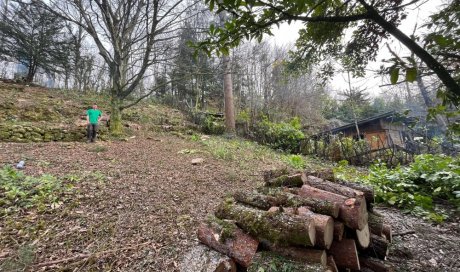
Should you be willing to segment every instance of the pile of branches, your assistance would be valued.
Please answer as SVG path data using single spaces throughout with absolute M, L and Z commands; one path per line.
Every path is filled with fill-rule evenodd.
M 214 215 L 205 220 L 198 228 L 197 234 L 200 242 L 219 255 L 213 264 L 200 271 L 258 271 L 260 263 L 268 263 L 263 258 L 279 256 L 301 264 L 303 269 L 295 271 L 340 271 L 344 270 L 361 271 L 393 271 L 392 267 L 385 263 L 392 237 L 391 228 L 380 214 L 373 212 L 374 194 L 372 187 L 360 184 L 342 181 L 333 182 L 308 173 L 298 173 L 290 175 L 282 171 L 271 171 L 265 174 L 265 186 L 254 191 L 239 191 L 219 205 Z M 269 250 L 270 254 L 263 254 Z

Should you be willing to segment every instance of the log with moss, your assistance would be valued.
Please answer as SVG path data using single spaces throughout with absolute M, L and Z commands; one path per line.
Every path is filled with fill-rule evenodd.
M 374 203 L 375 199 L 374 188 L 370 185 L 363 184 L 361 183 L 351 182 L 340 180 L 339 180 L 335 183 L 354 189 L 363 192 L 367 203 Z
M 247 270 L 247 272 L 274 271 L 285 271 L 308 272 L 324 272 L 324 267 L 320 264 L 308 264 L 304 262 L 295 261 L 285 257 L 280 256 L 273 252 L 266 251 L 262 251 L 257 253 L 251 266 Z
M 294 207 L 306 206 L 310 208 L 313 212 L 317 213 L 331 216 L 335 218 L 339 215 L 340 208 L 339 204 L 331 201 L 325 200 L 309 197 L 300 197 L 300 196 L 283 190 L 278 188 L 262 188 L 259 189 L 261 193 L 267 196 L 267 201 L 271 201 L 274 197 L 274 201 L 270 202 L 271 206 L 275 206 Z M 297 192 L 298 188 L 294 191 Z
M 267 245 L 270 251 L 274 252 L 282 256 L 293 260 L 298 261 L 304 262 L 308 264 L 320 264 L 326 267 L 327 260 L 327 256 L 325 251 L 316 249 L 309 248 L 293 247 L 286 247 L 278 246 L 271 244 Z
M 251 235 L 255 237 L 259 240 L 266 240 L 272 243 L 283 245 L 314 246 L 316 239 L 316 233 L 313 219 L 308 219 L 295 215 L 289 215 L 285 213 L 272 213 L 239 205 L 231 201 L 227 200 L 219 205 L 215 214 L 219 219 L 225 219 L 234 220 L 238 226 Z
M 327 253 L 334 257 L 335 262 L 338 267 L 343 269 L 360 270 L 360 263 L 358 258 L 358 254 L 355 242 L 353 239 L 343 239 L 340 241 L 334 241 L 331 246 Z
M 200 225 L 198 229 L 197 234 L 199 241 L 213 249 L 228 256 L 233 258 L 238 263 L 244 267 L 248 267 L 250 265 L 251 261 L 257 250 L 259 242 L 238 228 L 233 222 L 226 220 L 221 220 L 214 217 L 211 217 Z
M 209 248 L 203 245 L 197 245 L 190 248 L 184 256 L 178 266 L 180 272 L 194 272 L 198 271 L 205 272 L 236 272 L 237 268 L 235 262 L 229 257 L 223 254 Z
M 307 176 L 307 180 L 310 186 L 326 191 L 340 195 L 350 198 L 364 198 L 364 193 L 361 191 L 335 183 L 330 181 L 324 180 L 320 178 L 312 176 Z
M 334 183 L 335 179 L 333 169 L 328 168 L 326 169 L 322 169 L 316 170 L 318 169 L 312 170 L 306 170 L 305 173 L 308 176 L 312 176 L 320 178 L 326 180 L 333 181 Z
M 378 236 L 374 234 L 371 234 L 370 244 L 368 248 L 361 250 L 361 253 L 365 256 L 376 258 L 383 260 L 386 260 L 386 256 L 388 255 L 389 251 L 389 244 L 385 237 Z
M 339 215 L 339 204 L 330 201 L 306 197 L 302 197 L 282 190 L 278 188 L 263 188 L 258 192 L 239 192 L 235 194 L 235 198 L 238 202 L 265 210 L 267 210 L 273 206 L 295 207 L 308 206 L 313 212 L 331 216 L 335 218 Z
M 300 187 L 306 182 L 307 178 L 304 173 L 297 173 L 299 174 L 289 175 L 283 175 L 269 180 L 265 182 L 265 186 L 270 187 Z
M 343 237 L 344 233 L 345 226 L 344 225 L 342 222 L 335 220 L 334 223 L 334 240 L 339 241 L 341 241 Z
M 368 220 L 369 228 L 371 233 L 376 235 L 381 236 L 383 232 L 384 220 L 384 218 L 380 216 L 379 216 L 372 212 L 373 213 L 368 213 Z
M 285 212 L 289 214 L 295 214 L 309 219 L 313 219 L 315 224 L 316 236 L 316 241 L 315 246 L 325 249 L 329 249 L 332 243 L 333 239 L 334 225 L 334 221 L 332 217 L 325 215 L 318 214 L 314 213 L 305 207 L 293 208 L 288 207 L 286 208 L 273 207 L 269 209 L 269 212 L 280 212 L 281 208 Z
M 374 272 L 395 272 L 394 268 L 390 265 L 379 259 L 368 257 L 363 256 L 359 256 L 359 260 L 362 268 L 366 268 Z
M 306 197 L 328 201 L 337 203 L 340 207 L 339 218 L 343 221 L 345 225 L 353 229 L 357 229 L 362 230 L 366 225 L 368 221 L 368 214 L 364 199 L 348 198 L 344 196 L 333 193 L 312 187 L 308 185 L 303 185 L 298 192 L 298 196 Z
M 385 236 L 389 243 L 392 243 L 392 234 L 391 225 L 387 224 L 384 224 L 383 227 L 382 234 Z
M 286 169 L 288 168 L 281 168 L 279 169 L 272 169 L 264 171 L 263 174 L 264 182 L 268 182 L 270 180 L 274 178 L 276 178 L 283 175 L 288 175 L 289 173 L 290 172 Z

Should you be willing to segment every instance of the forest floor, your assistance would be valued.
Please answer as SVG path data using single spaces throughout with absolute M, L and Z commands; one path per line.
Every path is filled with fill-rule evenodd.
M 183 255 L 197 242 L 196 226 L 211 213 L 225 196 L 237 190 L 248 190 L 261 185 L 263 170 L 293 166 L 289 156 L 249 141 L 194 134 L 181 112 L 164 106 L 145 102 L 125 112 L 126 125 L 139 123 L 143 129 L 131 131 L 127 139 L 89 144 L 79 142 L 11 143 L 0 142 L 0 169 L 7 165 L 14 166 L 21 160 L 25 160 L 24 174 L 37 177 L 48 173 L 63 181 L 63 186 L 70 188 L 56 205 L 48 205 L 39 211 L 35 208 L 7 214 L 0 212 L 0 271 L 177 271 Z M 460 228 L 457 221 L 438 225 L 390 208 L 379 207 L 389 220 L 396 234 L 410 231 L 414 233 L 395 236 L 388 260 L 400 271 L 460 271 Z M 0 123 L 52 123 L 57 126 L 74 126 L 85 109 L 95 101 L 104 109 L 109 108 L 103 96 L 93 96 L 14 84 L 0 83 Z M 330 166 L 304 156 L 308 168 L 317 169 Z M 205 159 L 201 164 L 191 165 L 194 158 Z M 0 197 L 0 210 L 5 202 Z
M 95 144 L 77 143 L 0 143 L 0 165 L 12 165 L 22 159 L 26 160 L 25 174 L 34 176 L 47 173 L 73 181 L 75 188 L 74 193 L 59 207 L 44 213 L 30 212 L 13 217 L 3 218 L 0 223 L 0 263 L 4 271 L 21 271 L 25 268 L 29 271 L 53 270 L 80 271 L 176 271 L 182 257 L 197 241 L 195 233 L 197 224 L 214 210 L 223 197 L 237 190 L 254 188 L 262 183 L 262 170 L 285 166 L 282 155 L 248 142 L 215 137 L 191 140 L 189 136 L 178 137 L 165 132 L 147 136 L 139 136 L 126 141 L 100 142 Z M 438 226 L 393 209 L 381 207 L 380 211 L 386 215 L 396 234 L 411 231 L 415 233 L 395 237 L 388 260 L 400 271 L 460 271 L 459 234 L 459 223 L 448 223 Z M 205 162 L 192 166 L 191 160 L 198 157 L 203 158 Z

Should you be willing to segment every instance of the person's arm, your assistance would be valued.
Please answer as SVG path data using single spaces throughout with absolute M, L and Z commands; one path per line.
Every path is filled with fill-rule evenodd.
M 89 114 L 87 110 L 86 115 L 87 124 L 89 124 L 90 123 L 89 118 Z
M 99 114 L 98 121 L 99 123 L 102 118 L 102 112 L 100 110 Z

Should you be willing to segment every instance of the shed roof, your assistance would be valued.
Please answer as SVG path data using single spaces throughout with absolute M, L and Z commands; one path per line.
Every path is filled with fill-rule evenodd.
M 358 126 L 361 126 L 375 121 L 381 119 L 386 119 L 390 118 L 394 119 L 400 116 L 396 116 L 396 112 L 394 111 L 390 111 L 385 113 L 384 113 L 374 116 L 368 118 L 362 119 L 357 122 Z M 336 133 L 347 129 L 355 127 L 355 122 L 353 122 L 339 127 L 328 130 L 321 133 L 320 134 Z M 400 119 L 399 117 L 398 120 Z

